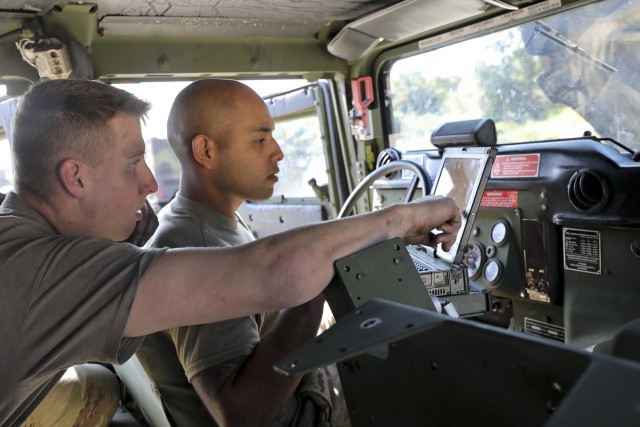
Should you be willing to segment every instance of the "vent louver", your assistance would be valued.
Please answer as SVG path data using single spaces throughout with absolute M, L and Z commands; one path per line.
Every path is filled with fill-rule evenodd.
M 602 175 L 593 170 L 582 169 L 575 172 L 570 179 L 568 186 L 568 194 L 569 200 L 573 207 L 579 211 L 584 213 L 595 214 L 600 212 L 606 207 L 609 196 L 609 191 L 607 182 Z
M 399 151 L 393 148 L 386 148 L 380 152 L 377 158 L 376 163 L 376 168 L 380 168 L 380 167 L 397 160 L 401 160 L 401 155 Z M 396 172 L 392 172 L 384 176 L 388 179 L 391 178 Z

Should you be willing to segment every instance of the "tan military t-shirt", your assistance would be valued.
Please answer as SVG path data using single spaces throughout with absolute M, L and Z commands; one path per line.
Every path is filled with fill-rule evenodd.
M 123 339 L 123 333 L 139 279 L 147 268 L 163 250 L 143 250 L 132 245 L 98 238 L 60 236 L 45 219 L 26 205 L 18 195 L 10 192 L 0 207 L 0 340 L 2 347 L 0 354 L 0 426 L 19 424 L 37 405 L 68 367 L 88 361 L 122 363 L 132 355 L 143 338 Z
M 228 378 L 234 374 L 259 341 L 269 330 L 279 313 L 271 313 L 244 317 L 216 323 L 170 329 L 149 336 L 137 352 L 138 357 L 158 387 L 169 416 L 179 426 L 216 426 L 189 381 L 205 369 L 216 367 L 222 377 Z M 253 234 L 236 218 L 228 217 L 198 203 L 178 195 L 160 213 L 160 226 L 148 244 L 153 247 L 218 247 L 237 246 L 254 240 Z M 329 425 L 329 420 L 333 415 L 331 407 L 333 401 L 329 396 L 338 380 L 334 366 L 334 374 L 321 370 L 304 378 L 296 394 L 290 400 L 276 419 L 274 426 L 287 425 L 312 426 Z M 318 411 L 328 414 L 322 422 L 309 422 L 309 416 L 319 417 Z

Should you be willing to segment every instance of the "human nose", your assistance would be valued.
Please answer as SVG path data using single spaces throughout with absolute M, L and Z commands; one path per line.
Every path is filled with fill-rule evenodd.
M 274 138 L 273 140 L 275 145 L 275 149 L 274 154 L 273 156 L 276 162 L 283 160 L 284 156 L 284 154 L 280 146 L 276 140 Z
M 153 174 L 148 166 L 145 161 L 144 166 L 144 170 L 143 175 L 141 180 L 141 184 L 140 188 L 142 193 L 146 196 L 150 194 L 154 193 L 158 191 L 158 184 Z

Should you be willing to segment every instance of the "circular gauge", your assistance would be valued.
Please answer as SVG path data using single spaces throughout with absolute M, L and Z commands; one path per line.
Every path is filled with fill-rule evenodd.
M 495 259 L 490 259 L 486 264 L 483 271 L 483 276 L 486 281 L 491 285 L 495 284 L 500 278 L 502 274 L 503 269 L 502 265 L 499 261 Z
M 493 258 L 496 254 L 497 253 L 497 249 L 495 246 L 491 245 L 487 247 L 485 252 L 487 257 L 489 258 Z
M 464 248 L 462 261 L 467 267 L 468 275 L 470 278 L 474 278 L 478 275 L 481 270 L 482 265 L 484 258 L 485 251 L 483 247 L 480 243 L 475 242 L 471 242 Z
M 493 226 L 491 230 L 491 236 L 492 240 L 496 245 L 500 245 L 504 244 L 507 240 L 508 236 L 508 228 L 506 222 L 500 221 Z

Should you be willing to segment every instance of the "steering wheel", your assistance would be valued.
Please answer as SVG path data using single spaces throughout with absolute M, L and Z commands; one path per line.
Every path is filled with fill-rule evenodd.
M 377 168 L 363 179 L 349 196 L 345 202 L 337 216 L 338 219 L 350 214 L 356 202 L 373 183 L 376 180 L 385 175 L 398 170 L 409 170 L 415 173 L 413 178 L 402 198 L 401 203 L 406 203 L 412 199 L 420 179 L 423 183 L 422 190 L 423 197 L 430 194 L 432 183 L 429 176 L 423 167 L 414 162 L 406 160 L 394 160 Z

